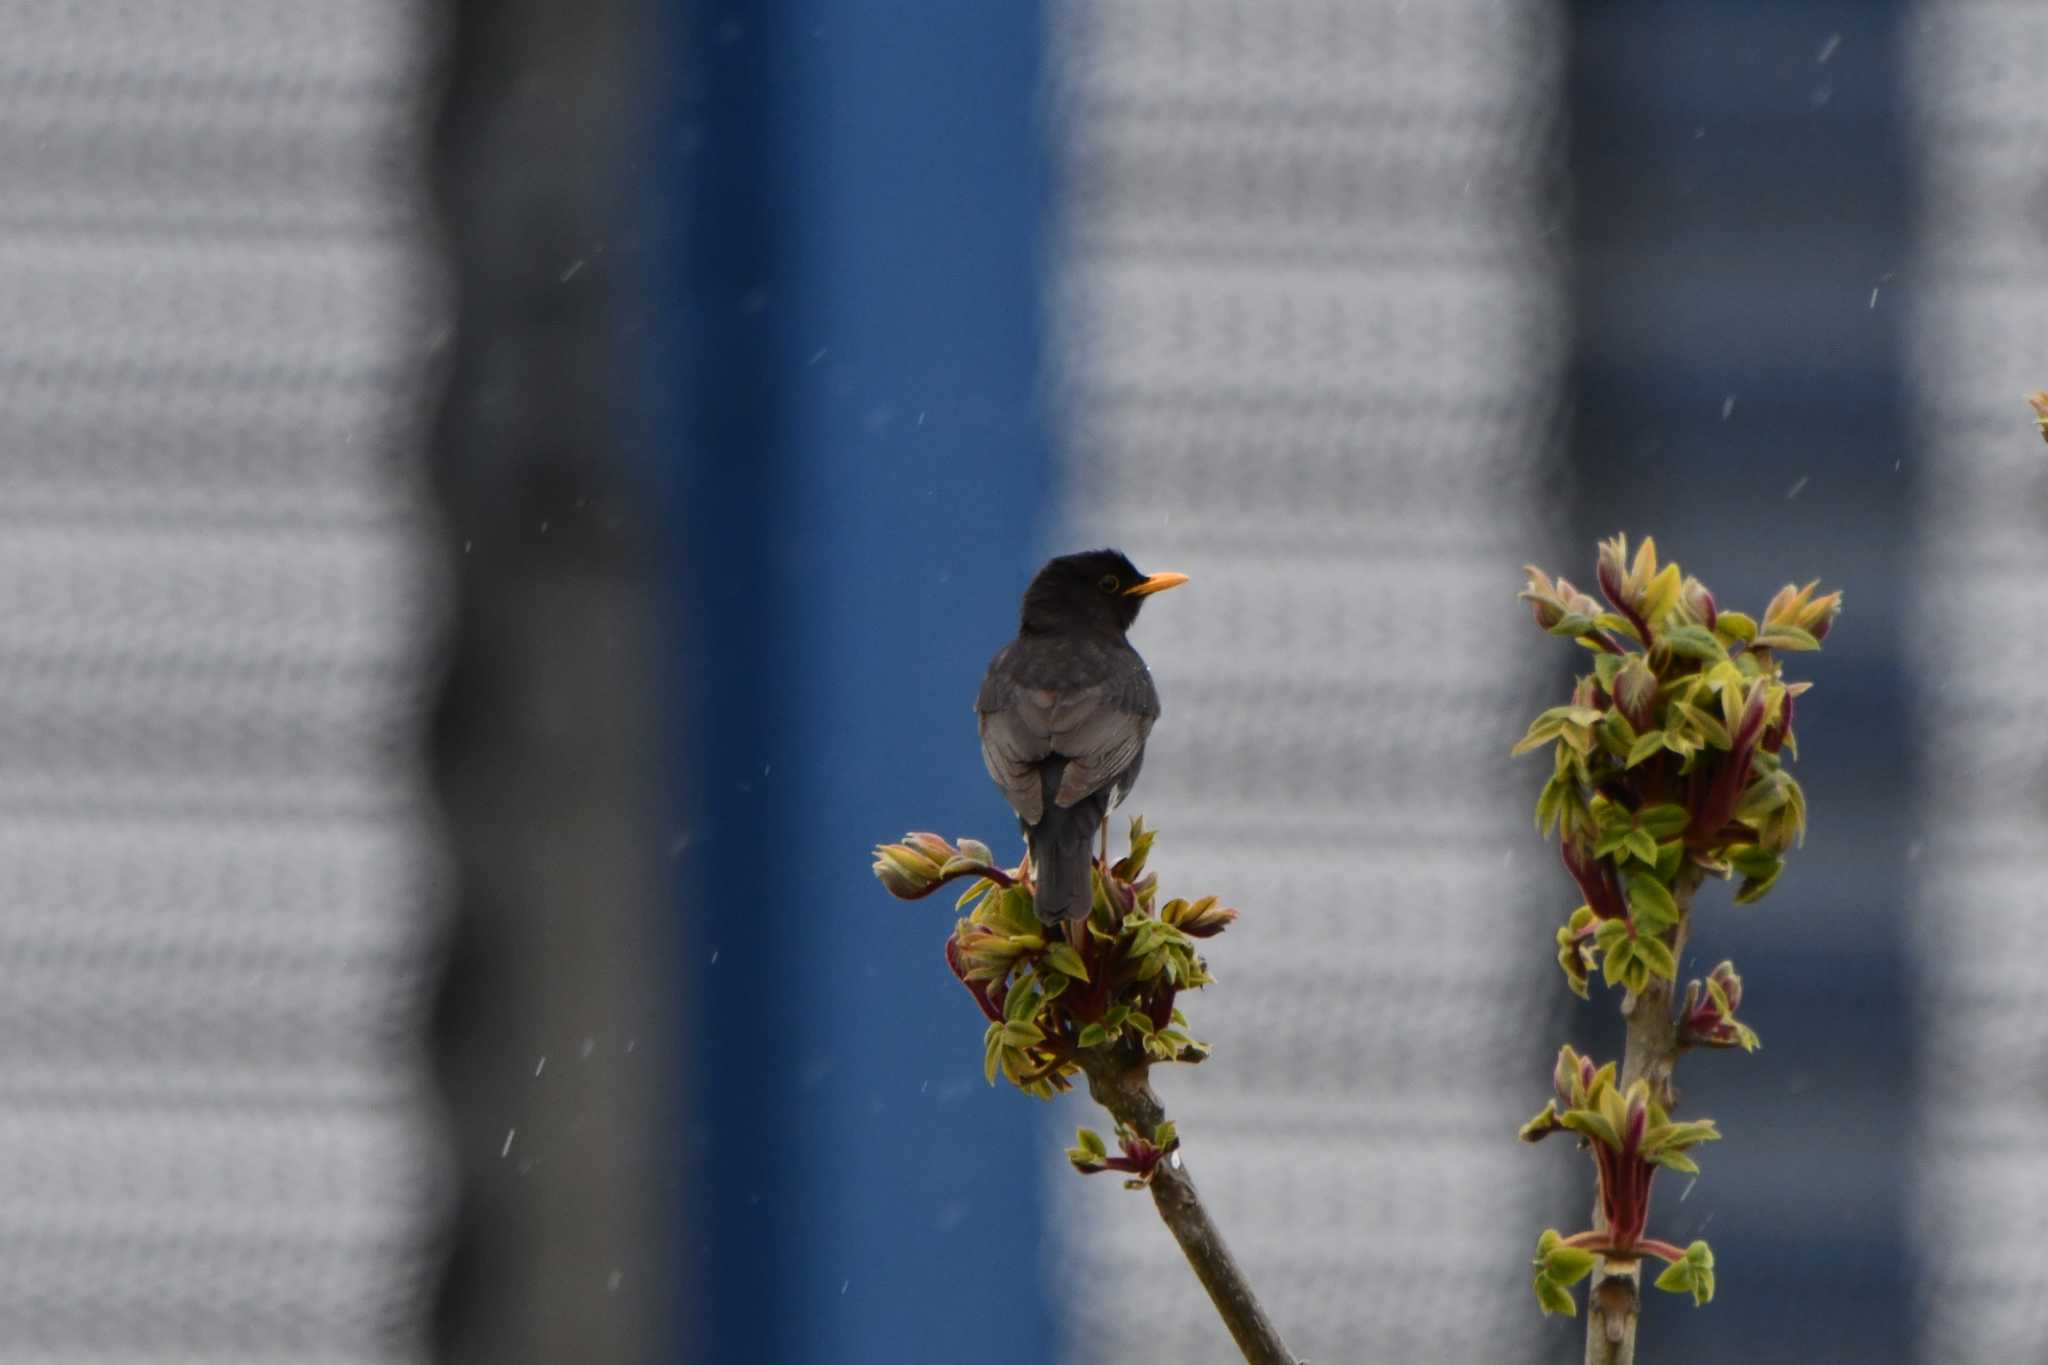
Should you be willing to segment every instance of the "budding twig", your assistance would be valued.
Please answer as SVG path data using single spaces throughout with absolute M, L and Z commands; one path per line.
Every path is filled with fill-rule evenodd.
M 1519 1134 L 1529 1142 L 1563 1130 L 1578 1134 L 1600 1177 L 1592 1231 L 1568 1235 L 1547 1228 L 1538 1242 L 1531 1287 L 1544 1313 L 1576 1313 L 1571 1287 L 1589 1276 L 1586 1365 L 1632 1365 L 1643 1288 L 1643 1256 L 1666 1262 L 1654 1285 L 1703 1305 L 1714 1297 L 1715 1260 L 1704 1240 L 1679 1246 L 1646 1235 L 1656 1168 L 1697 1173 L 1688 1149 L 1721 1137 L 1710 1119 L 1674 1120 L 1673 1066 L 1686 1047 L 1757 1049 L 1756 1032 L 1739 1018 L 1743 984 L 1731 961 L 1688 983 L 1682 1008 L 1672 1007 L 1694 896 L 1706 874 L 1741 878 L 1735 902 L 1750 904 L 1769 892 L 1805 829 L 1805 797 L 1786 765 L 1796 756 L 1795 699 L 1811 685 L 1784 679 L 1781 655 L 1819 649 L 1842 608 L 1840 592 L 1817 594 L 1819 580 L 1779 590 L 1759 618 L 1721 608 L 1705 585 L 1660 559 L 1647 537 L 1630 556 L 1625 535 L 1601 543 L 1595 577 L 1607 605 L 1531 566 L 1522 596 L 1542 629 L 1594 649 L 1592 671 L 1577 678 L 1569 703 L 1542 711 L 1511 752 L 1551 751 L 1553 769 L 1534 810 L 1539 832 L 1558 831 L 1563 862 L 1585 900 L 1554 934 L 1558 964 L 1574 994 L 1587 999 L 1594 971 L 1621 991 L 1627 1045 L 1618 1069 L 1562 1047 L 1552 1081 L 1557 1096 Z
M 1178 1149 L 1167 1152 L 1149 1176 L 1149 1187 L 1158 1212 L 1182 1250 L 1248 1365 L 1300 1365 L 1280 1336 L 1208 1214 Z M 1138 1134 L 1154 1134 L 1166 1120 L 1163 1106 L 1150 1086 L 1147 1063 L 1095 1052 L 1082 1055 L 1092 1097 L 1124 1127 Z
M 1251 1365 L 1297 1365 L 1211 1221 L 1179 1152 L 1178 1138 L 1148 1080 L 1151 1062 L 1200 1063 L 1208 1048 L 1187 1035 L 1176 998 L 1212 980 L 1196 945 L 1225 931 L 1238 915 L 1213 897 L 1157 903 L 1157 877 L 1144 869 L 1155 833 L 1133 821 L 1130 854 L 1113 864 L 1097 863 L 1094 901 L 1086 918 L 1055 930 L 1036 918 L 1033 885 L 1023 871 L 996 869 L 987 846 L 969 838 L 953 844 L 934 834 L 917 832 L 875 849 L 874 874 L 895 897 L 918 901 L 954 878 L 976 878 L 956 907 L 967 912 L 946 942 L 945 960 L 988 1024 L 983 1038 L 985 1071 L 991 1084 L 1004 1077 L 1024 1093 L 1050 1099 L 1085 1073 L 1091 1094 L 1116 1120 L 1116 1155 L 1100 1135 L 1082 1128 L 1068 1159 L 1083 1174 L 1117 1171 L 1131 1187 L 1145 1187 L 1240 1350 Z
M 1627 1025 L 1621 1078 L 1624 1089 L 1639 1079 L 1647 1081 L 1658 1102 L 1668 1109 L 1675 1107 L 1673 1072 L 1681 1048 L 1672 1003 L 1672 982 L 1653 976 L 1644 991 L 1625 994 L 1621 1007 Z M 1611 1261 L 1603 1257 L 1594 1270 L 1588 1296 L 1585 1365 L 1633 1365 L 1641 1296 L 1641 1258 Z M 1671 889 L 1680 913 L 1671 944 L 1674 957 L 1682 957 L 1689 926 L 1689 906 L 1704 876 L 1698 867 L 1687 865 Z M 1593 1215 L 1596 1229 L 1605 1229 L 1597 1198 Z

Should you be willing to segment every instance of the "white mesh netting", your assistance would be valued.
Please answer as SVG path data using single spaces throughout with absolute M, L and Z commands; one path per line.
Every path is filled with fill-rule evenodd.
M 390 0 L 110 0 L 0 3 L 0 570 L 0 1355 L 10 1362 L 366 1362 L 416 1359 L 426 1311 L 424 1245 L 441 1189 L 416 1041 L 426 1003 L 422 953 L 437 901 L 414 750 L 428 695 L 423 646 L 440 604 L 427 579 L 417 475 L 430 328 L 442 315 L 424 252 L 414 168 L 426 40 L 420 8 Z
M 1110 0 L 1055 5 L 1053 74 L 1066 175 L 1064 243 L 1053 318 L 1072 494 L 1060 547 L 1120 543 L 1144 569 L 1190 571 L 1191 587 L 1151 606 L 1133 636 L 1157 675 L 1165 710 L 1131 803 L 1164 831 L 1155 860 L 1168 894 L 1219 892 L 1246 915 L 1210 952 L 1219 987 L 1187 1002 L 1195 1033 L 1217 1045 L 1209 1065 L 1157 1077 L 1207 1199 L 1295 1351 L 1313 1359 L 1511 1360 L 1533 1348 L 1524 1249 L 1540 1228 L 1514 1127 L 1542 1098 L 1548 1063 L 1525 1034 L 1552 997 L 1546 921 L 1529 906 L 1531 868 L 1553 869 L 1528 824 L 1537 775 L 1505 758 L 1553 656 L 1513 599 L 1520 562 L 1537 551 L 1569 336 L 1558 262 L 1563 19 L 1549 3 Z M 1111 1184 L 1060 1175 L 1056 1271 L 1071 1361 L 1235 1359 L 1166 1233 Z
M 1913 7 L 1904 33 L 1921 199 L 1918 256 L 1910 280 L 1912 393 L 1922 461 L 1918 588 L 1910 633 L 1919 671 L 1924 828 L 1912 916 L 1917 1027 L 1922 1046 L 1914 1203 L 1924 1360 L 1996 1362 L 2048 1359 L 2048 1259 L 2039 1251 L 2048 1198 L 2038 1165 L 2039 1134 L 2048 1123 L 2048 970 L 2034 947 L 2048 879 L 2048 666 L 2048 456 L 2030 429 L 2021 393 L 2048 386 L 2048 112 L 2039 76 L 2048 60 L 2048 8 L 2024 4 L 1950 0 Z

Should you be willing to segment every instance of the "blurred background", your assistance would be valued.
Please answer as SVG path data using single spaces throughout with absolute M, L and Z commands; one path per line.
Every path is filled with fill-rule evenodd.
M 1705 894 L 1687 974 L 1736 958 L 1762 1053 L 1689 1059 L 1684 1099 L 1724 1130 L 1697 1180 L 1662 1186 L 1652 1231 L 1715 1245 L 1720 1295 L 1706 1310 L 1653 1295 L 1642 1333 L 1655 1359 L 2005 1361 L 2048 1358 L 2048 1188 L 2030 1158 L 2048 1111 L 2048 976 L 2028 938 L 2048 875 L 2048 462 L 2020 396 L 2048 381 L 2048 9 L 1985 0 L 1064 0 L 978 6 L 850 0 L 186 0 L 0 4 L 0 981 L 0 1362 L 1209 1362 L 1233 1352 L 1145 1200 L 1069 1172 L 1059 1152 L 1089 1105 L 1031 1102 L 981 1080 L 980 1017 L 939 960 L 951 915 L 880 892 L 867 850 L 912 828 L 1019 844 L 973 739 L 971 695 L 1044 556 L 1105 543 L 1194 578 L 1136 629 L 1166 703 L 1138 795 L 1169 889 L 1217 893 L 1243 912 L 1188 1011 L 1213 1060 L 1160 1080 L 1212 1209 L 1295 1350 L 1309 1359 L 1577 1360 L 1582 1324 L 1538 1317 L 1526 1277 L 1537 1232 L 1584 1219 L 1588 1162 L 1511 1139 L 1543 1099 L 1556 1043 L 1618 1048 L 1612 998 L 1573 1002 L 1550 959 L 1575 891 L 1527 821 L 1541 773 L 1506 750 L 1575 661 L 1513 601 L 1525 561 L 1587 581 L 1598 537 L 1642 533 L 1745 609 L 1791 578 L 1847 590 L 1799 724 L 1811 837 L 1762 907 Z

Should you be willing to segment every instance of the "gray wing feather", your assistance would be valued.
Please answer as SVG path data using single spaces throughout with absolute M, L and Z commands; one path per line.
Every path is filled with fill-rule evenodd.
M 1028 824 L 1035 825 L 1043 818 L 1043 794 L 1039 767 L 1052 753 L 1048 708 L 1014 704 L 1001 710 L 982 713 L 979 718 L 983 757 L 988 771 L 1017 815 Z
M 1054 750 L 1070 757 L 1054 799 L 1059 806 L 1068 807 L 1094 793 L 1121 774 L 1139 754 L 1153 723 L 1152 717 L 1117 709 L 1098 693 L 1086 710 L 1055 717 Z
M 1001 681 L 998 675 L 1007 649 L 994 662 L 976 701 L 985 766 L 1015 812 L 1029 825 L 1037 825 L 1045 814 L 1041 769 L 1047 759 L 1057 756 L 1068 760 L 1053 800 L 1059 807 L 1071 807 L 1111 782 L 1138 758 L 1160 708 L 1150 674 L 1141 664 L 1125 675 L 1069 692 L 1020 687 Z
M 999 670 L 1012 647 L 1006 647 L 996 657 L 977 697 L 976 708 L 985 766 L 1011 807 L 1028 824 L 1036 825 L 1043 816 L 1043 796 L 1039 765 L 1052 754 L 1052 693 L 1022 690 L 1000 679 Z

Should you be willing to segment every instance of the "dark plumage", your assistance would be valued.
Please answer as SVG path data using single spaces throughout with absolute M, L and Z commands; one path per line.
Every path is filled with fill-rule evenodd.
M 1092 903 L 1091 844 L 1108 813 L 1133 787 L 1142 763 L 1146 739 L 1161 708 L 1148 668 L 1125 637 L 1147 595 L 1186 582 L 1185 574 L 1142 575 L 1119 551 L 1103 550 L 1053 558 L 1036 574 L 1023 597 L 1018 637 L 995 654 L 976 703 L 985 764 L 1024 828 L 1033 862 L 1038 918 L 1048 923 L 1084 919 Z

